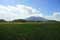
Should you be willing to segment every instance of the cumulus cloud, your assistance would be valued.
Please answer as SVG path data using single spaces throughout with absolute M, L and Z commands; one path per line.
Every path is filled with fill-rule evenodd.
M 53 15 L 49 16 L 45 16 L 46 19 L 53 20 L 60 21 L 60 12 L 53 12 Z
M 8 21 L 10 21 L 16 19 L 22 19 L 26 18 L 30 16 L 43 16 L 41 12 L 36 9 L 33 8 L 25 5 L 21 5 L 11 6 L 10 5 L 6 6 L 0 5 L 0 19 L 4 19 Z

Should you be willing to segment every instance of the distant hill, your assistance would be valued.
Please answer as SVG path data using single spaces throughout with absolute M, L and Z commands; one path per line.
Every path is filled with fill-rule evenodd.
M 35 21 L 47 21 L 49 20 L 42 17 L 31 16 L 31 17 L 26 18 L 26 20 Z
M 7 22 L 3 19 L 0 19 L 0 22 Z
M 49 20 L 42 17 L 37 16 L 39 17 L 35 16 L 31 16 L 25 19 L 16 19 L 11 21 L 7 21 L 3 19 L 0 19 L 0 22 L 58 22 L 60 21 L 53 20 Z
M 22 19 L 16 19 L 11 22 L 26 22 L 26 20 Z
M 55 20 L 49 20 L 42 17 L 30 16 L 32 17 L 29 17 L 25 19 L 16 19 L 11 22 L 59 22 Z

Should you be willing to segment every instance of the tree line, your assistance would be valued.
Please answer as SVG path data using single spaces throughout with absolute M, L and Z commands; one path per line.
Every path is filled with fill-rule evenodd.
M 24 20 L 24 19 L 16 19 L 16 20 L 12 20 L 12 21 L 6 21 L 6 20 L 0 19 L 0 22 L 43 22 L 44 21 Z M 55 20 L 48 20 L 48 21 L 46 21 L 46 22 L 59 22 Z M 45 21 L 44 22 L 45 22 Z

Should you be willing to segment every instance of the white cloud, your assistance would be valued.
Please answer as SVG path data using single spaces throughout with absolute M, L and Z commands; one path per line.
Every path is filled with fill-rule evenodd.
M 60 12 L 54 12 L 53 17 L 55 17 L 55 20 L 60 21 Z
M 0 5 L 0 19 L 4 19 L 8 21 L 10 21 L 16 19 L 23 19 L 30 16 L 43 16 L 41 12 L 36 9 L 33 8 L 28 6 L 22 5 L 10 6 L 9 5 L 7 6 Z
M 44 17 L 50 20 L 55 20 L 60 21 L 60 12 L 54 12 L 53 15 L 50 16 L 46 16 Z

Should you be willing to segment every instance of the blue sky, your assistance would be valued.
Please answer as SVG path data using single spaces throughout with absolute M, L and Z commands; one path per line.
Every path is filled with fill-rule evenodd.
M 19 14 L 23 14 L 22 16 L 24 15 L 23 11 L 26 11 L 26 14 L 28 13 L 31 13 L 31 10 L 33 10 L 33 13 L 35 13 L 34 15 L 36 15 L 37 14 L 38 15 L 39 12 L 37 12 L 38 10 L 40 11 L 40 14 L 39 15 L 42 16 L 43 13 L 43 16 L 44 16 L 49 19 L 50 18 L 50 19 L 54 19 L 55 16 L 58 16 L 58 20 L 60 20 L 60 17 L 59 17 L 60 16 L 60 0 L 0 0 L 0 7 L 1 9 L 0 8 L 1 12 L 0 12 L 0 15 L 3 9 L 3 12 L 5 12 L 5 11 L 8 12 L 8 9 L 10 14 L 12 15 L 11 13 L 13 13 L 13 15 L 16 15 L 14 13 L 18 14 L 19 13 Z M 23 8 L 23 6 L 25 6 L 25 8 Z M 19 5 L 16 7 L 16 5 Z M 15 9 L 18 8 L 18 10 Z M 13 12 L 12 10 L 14 10 Z M 22 12 L 20 12 L 22 10 Z M 24 16 L 25 17 L 26 15 Z M 20 8 L 20 7 L 22 7 Z M 31 7 L 33 7 L 31 8 Z M 32 8 L 34 8 L 32 9 Z M 23 10 L 23 9 L 25 9 Z M 9 6 L 8 6 L 9 5 Z M 26 5 L 26 6 L 25 6 Z M 21 8 L 22 8 L 22 9 Z M 7 11 L 6 11 L 7 10 Z M 20 10 L 20 11 L 19 10 Z M 20 13 L 19 12 L 20 12 Z M 5 13 L 4 13 L 5 14 Z M 7 16 L 8 17 L 8 16 Z M 47 17 L 46 17 L 47 16 Z M 53 16 L 54 16 L 54 17 Z M 56 19 L 56 18 L 55 19 Z
M 41 11 L 47 15 L 47 14 L 51 15 L 53 13 L 51 12 L 57 11 L 55 12 L 60 12 L 60 0 L 33 0 L 33 2 L 32 2 L 35 7 L 40 8 L 41 8 Z

